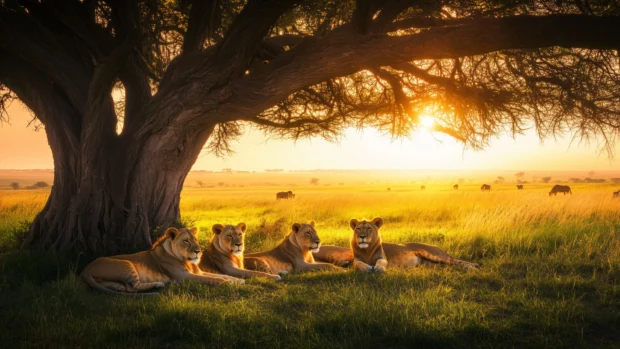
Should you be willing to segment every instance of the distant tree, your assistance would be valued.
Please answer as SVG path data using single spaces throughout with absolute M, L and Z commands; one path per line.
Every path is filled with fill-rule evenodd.
M 572 177 L 574 178 L 569 178 L 569 181 L 573 183 L 584 183 L 584 180 L 583 180 L 579 178 L 576 178 Z
M 541 180 L 543 183 L 547 183 L 551 181 L 550 180 L 553 178 L 548 176 L 546 177 L 542 177 Z
M 506 179 L 502 176 L 498 176 L 497 178 L 497 182 L 499 183 L 503 183 L 505 180 Z
M 49 184 L 43 181 L 40 181 L 36 182 L 33 186 L 36 188 L 48 188 L 49 186 Z
M 319 178 L 311 178 L 310 180 L 310 184 L 314 185 L 318 185 L 319 183 Z
M 589 171 L 588 173 L 588 177 L 589 175 L 590 177 L 594 175 L 596 173 L 593 171 Z
M 620 178 L 616 177 L 612 178 L 610 178 L 610 181 L 614 183 L 620 183 Z
M 12 190 L 13 189 L 15 190 L 20 189 L 20 184 L 18 182 L 15 182 L 11 183 Z
M 233 170 L 230 168 L 225 168 L 221 170 L 223 171 L 222 172 L 230 174 L 232 174 Z
M 514 175 L 517 177 L 517 181 L 521 180 L 523 176 L 524 177 L 525 176 L 525 172 L 519 172 Z
M 467 181 L 463 178 L 459 178 L 458 181 L 459 184 L 463 184 Z
M 198 186 L 202 188 L 204 185 L 205 184 L 201 181 L 198 181 L 196 182 Z
M 224 187 L 225 185 L 225 183 L 223 182 L 219 182 L 218 185 L 220 187 Z

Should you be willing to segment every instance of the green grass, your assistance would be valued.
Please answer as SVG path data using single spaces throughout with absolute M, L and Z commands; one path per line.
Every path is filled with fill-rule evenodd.
M 0 191 L 0 339 L 3 347 L 210 347 L 365 348 L 369 347 L 536 348 L 620 348 L 620 200 L 611 200 L 611 186 L 573 186 L 574 196 L 547 198 L 548 185 L 517 192 L 510 186 L 494 188 L 492 193 L 480 193 L 477 187 L 464 186 L 457 192 L 432 188 L 422 193 L 416 187 L 392 185 L 390 193 L 377 186 L 314 188 L 296 188 L 297 200 L 275 201 L 273 189 L 258 187 L 184 190 L 182 201 L 183 220 L 201 227 L 201 243 L 208 243 L 211 224 L 247 222 L 247 251 L 257 251 L 277 245 L 293 222 L 315 220 L 323 243 L 346 245 L 350 237 L 348 219 L 381 216 L 387 221 L 382 229 L 384 240 L 397 242 L 416 241 L 437 244 L 455 256 L 481 263 L 484 270 L 473 273 L 443 267 L 391 270 L 384 275 L 355 273 L 351 270 L 288 275 L 279 283 L 254 278 L 245 285 L 211 287 L 190 283 L 171 285 L 156 298 L 112 297 L 88 290 L 76 276 L 86 258 L 15 250 L 18 234 L 44 204 L 45 191 Z

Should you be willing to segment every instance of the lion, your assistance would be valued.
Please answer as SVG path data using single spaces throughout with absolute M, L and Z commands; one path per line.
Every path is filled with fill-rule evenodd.
M 258 271 L 244 269 L 244 234 L 246 230 L 246 223 L 240 223 L 235 226 L 218 224 L 213 225 L 212 229 L 214 236 L 206 250 L 202 255 L 199 266 L 202 271 L 219 274 L 223 274 L 239 278 L 262 277 L 269 278 L 277 281 L 281 280 L 281 276 Z
M 320 250 L 320 240 L 315 228 L 315 222 L 313 220 L 308 224 L 293 223 L 292 230 L 282 243 L 272 250 L 256 253 L 246 254 L 244 260 L 245 268 L 253 270 L 258 270 L 273 274 L 284 274 L 294 271 L 325 270 L 338 270 L 340 268 L 328 263 L 315 262 L 312 253 Z
M 427 264 L 445 264 L 456 265 L 468 270 L 480 269 L 480 265 L 459 259 L 453 257 L 438 247 L 421 243 L 411 243 L 401 244 L 383 243 L 379 231 L 383 224 L 383 219 L 379 217 L 369 222 L 365 220 L 359 221 L 353 218 L 350 222 L 350 227 L 354 230 L 350 249 L 337 246 L 324 246 L 319 254 L 315 254 L 315 259 L 339 265 L 351 262 L 354 269 L 365 272 L 384 272 L 388 267 L 415 267 Z
M 190 229 L 168 228 L 163 236 L 156 241 L 150 250 L 137 253 L 98 258 L 86 266 L 81 274 L 81 278 L 91 287 L 101 292 L 124 295 L 138 294 L 143 295 L 159 295 L 155 292 L 147 292 L 164 286 L 172 282 L 179 282 L 191 280 L 210 285 L 217 285 L 228 282 L 241 284 L 245 281 L 225 275 L 218 275 L 201 271 L 198 265 L 202 253 L 197 238 L 198 229 L 194 227 Z

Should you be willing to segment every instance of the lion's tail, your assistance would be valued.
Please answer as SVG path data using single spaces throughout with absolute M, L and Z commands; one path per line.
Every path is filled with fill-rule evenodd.
M 111 290 L 103 286 L 96 282 L 92 276 L 88 273 L 82 272 L 81 277 L 84 281 L 87 284 L 94 289 L 103 293 L 111 294 L 115 295 L 134 296 L 157 296 L 160 294 L 156 292 L 133 293 L 123 292 L 119 292 Z
M 480 269 L 480 265 L 479 264 L 466 261 L 453 257 L 444 251 L 434 246 L 427 245 L 421 248 L 420 244 L 414 243 L 410 243 L 405 246 L 411 247 L 415 247 L 415 254 L 420 257 L 434 263 L 446 264 L 451 265 L 456 265 L 461 267 L 467 270 Z

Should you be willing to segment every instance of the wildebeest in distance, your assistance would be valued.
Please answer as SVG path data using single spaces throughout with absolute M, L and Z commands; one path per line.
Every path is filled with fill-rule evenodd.
M 620 197 L 620 190 L 619 190 L 615 192 L 613 192 L 613 197 Z
M 559 185 L 554 185 L 550 192 L 549 191 L 549 196 L 556 195 L 558 194 L 556 193 L 562 193 L 565 195 L 568 193 L 572 195 L 572 192 L 570 187 L 569 186 Z
M 458 190 L 459 186 L 460 185 L 456 184 L 453 186 L 453 189 Z
M 487 184 L 483 184 L 481 187 L 481 191 L 489 191 L 491 190 L 491 186 Z
M 289 191 L 285 192 L 278 192 L 276 195 L 276 199 L 291 199 L 295 198 L 295 193 L 294 195 L 292 191 Z
M 420 189 L 423 190 L 427 189 L 426 188 L 425 184 L 424 186 L 423 184 Z
M 517 185 L 517 189 L 519 190 L 523 190 L 523 185 Z

